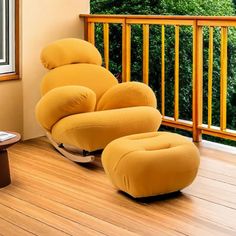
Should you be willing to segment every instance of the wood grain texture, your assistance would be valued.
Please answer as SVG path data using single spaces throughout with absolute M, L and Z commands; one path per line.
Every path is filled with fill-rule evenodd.
M 236 155 L 200 146 L 201 162 L 199 173 L 193 184 L 179 193 L 169 195 L 136 200 L 116 190 L 105 175 L 98 156 L 94 163 L 79 165 L 64 158 L 57 153 L 48 142 L 46 138 L 41 138 L 16 144 L 9 149 L 9 155 L 12 177 L 12 184 L 0 190 L 0 235 L 7 235 L 116 235 L 217 235 L 236 235 Z

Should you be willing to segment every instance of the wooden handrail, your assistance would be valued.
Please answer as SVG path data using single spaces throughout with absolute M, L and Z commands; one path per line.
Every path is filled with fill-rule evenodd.
M 122 19 L 165 19 L 184 20 L 208 20 L 219 21 L 217 20 L 224 21 L 236 21 L 236 16 L 189 16 L 183 15 L 185 16 L 179 15 L 174 15 L 176 16 L 170 15 L 125 15 L 99 14 L 80 14 L 80 17 L 85 18 L 107 18 L 107 19 L 111 18 Z

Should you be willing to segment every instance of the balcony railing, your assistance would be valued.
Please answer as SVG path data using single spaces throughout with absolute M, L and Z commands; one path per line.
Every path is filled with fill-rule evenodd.
M 131 80 L 131 35 L 132 25 L 142 25 L 143 35 L 143 66 L 143 82 L 149 84 L 149 29 L 151 25 L 159 25 L 161 28 L 161 68 L 161 111 L 163 116 L 163 120 L 162 124 L 168 126 L 178 128 L 193 132 L 193 140 L 197 142 L 201 140 L 202 134 L 205 134 L 227 139 L 236 140 L 236 129 L 227 129 L 227 79 L 228 55 L 227 57 L 228 27 L 236 27 L 236 17 L 225 17 L 183 16 L 154 16 L 144 15 L 140 16 L 132 15 L 87 15 L 83 14 L 85 25 L 85 38 L 94 45 L 95 43 L 95 24 L 103 24 L 103 32 L 104 54 L 105 67 L 109 70 L 109 26 L 112 24 L 120 24 L 122 28 L 122 81 L 126 82 Z M 188 26 L 192 28 L 192 120 L 183 120 L 179 118 L 179 93 L 180 89 L 179 76 L 179 64 L 180 28 L 184 26 Z M 175 40 L 174 47 L 174 55 L 175 60 L 174 65 L 174 106 L 173 117 L 165 116 L 165 85 L 166 81 L 165 74 L 165 54 L 166 50 L 165 46 L 165 28 L 170 25 L 174 26 L 174 35 Z M 212 113 L 213 63 L 214 33 L 214 28 L 218 28 L 220 35 L 220 44 L 219 48 L 220 54 L 220 109 L 219 126 L 212 126 Z M 208 81 L 207 98 L 208 102 L 207 107 L 207 122 L 203 123 L 203 63 L 205 63 L 203 59 L 203 44 L 204 28 L 208 28 L 208 56 Z

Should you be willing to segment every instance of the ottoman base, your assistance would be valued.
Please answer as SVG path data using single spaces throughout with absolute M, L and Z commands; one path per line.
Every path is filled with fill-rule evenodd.
M 120 138 L 111 142 L 104 150 L 102 154 L 102 163 L 106 173 L 114 185 L 119 189 L 134 197 L 146 197 L 164 194 L 178 191 L 192 183 L 197 173 L 200 157 L 199 152 L 193 143 L 181 135 L 165 132 L 150 132 L 152 133 L 147 133 L 132 135 Z

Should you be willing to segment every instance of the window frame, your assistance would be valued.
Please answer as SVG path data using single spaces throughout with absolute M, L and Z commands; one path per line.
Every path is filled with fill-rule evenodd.
M 0 82 L 3 81 L 11 80 L 15 80 L 20 79 L 19 74 L 19 0 L 15 0 L 15 35 L 15 56 L 14 60 L 15 70 L 14 72 L 0 74 Z

